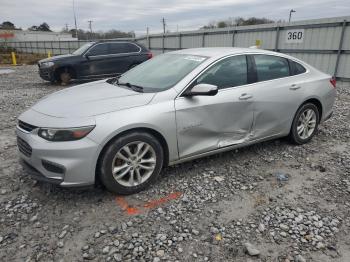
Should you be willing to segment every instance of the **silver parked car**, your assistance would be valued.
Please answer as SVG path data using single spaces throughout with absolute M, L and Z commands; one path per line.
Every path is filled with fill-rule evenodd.
M 42 99 L 19 117 L 17 129 L 17 139 L 21 159 L 28 172 L 38 179 L 68 187 L 73 186 L 91 185 L 98 179 L 111 191 L 122 194 L 130 194 L 140 191 L 156 180 L 163 166 L 169 165 L 279 137 L 289 136 L 292 142 L 299 144 L 307 143 L 317 131 L 317 126 L 331 116 L 336 93 L 334 78 L 291 56 L 263 50 L 239 48 L 200 48 L 183 50 L 160 55 L 142 64 L 127 72 L 118 79 L 103 80 L 80 85 L 57 92 Z

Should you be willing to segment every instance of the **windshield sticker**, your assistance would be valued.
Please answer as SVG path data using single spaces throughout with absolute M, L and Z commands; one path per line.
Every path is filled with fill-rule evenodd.
M 183 58 L 189 60 L 190 60 L 198 62 L 201 62 L 205 60 L 205 58 L 204 57 L 194 56 L 187 56 Z

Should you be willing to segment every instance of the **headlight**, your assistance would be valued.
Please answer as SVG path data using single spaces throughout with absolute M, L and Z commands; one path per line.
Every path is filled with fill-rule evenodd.
M 52 62 L 43 62 L 42 64 L 41 62 L 41 67 L 51 67 L 55 64 Z
M 45 128 L 40 128 L 38 131 L 38 135 L 46 140 L 51 141 L 61 142 L 64 141 L 72 141 L 81 139 L 87 135 L 93 130 L 95 126 L 85 126 L 87 127 L 69 128 L 65 129 Z

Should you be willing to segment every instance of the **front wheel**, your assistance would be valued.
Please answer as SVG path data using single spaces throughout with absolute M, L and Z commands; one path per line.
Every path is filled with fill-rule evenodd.
M 306 103 L 299 108 L 293 120 L 292 126 L 289 137 L 293 143 L 298 144 L 304 144 L 310 141 L 317 131 L 320 118 L 319 111 L 316 105 L 312 103 Z
M 133 132 L 118 138 L 109 144 L 103 154 L 101 160 L 99 173 L 101 181 L 106 188 L 111 191 L 118 194 L 131 194 L 136 193 L 146 188 L 156 180 L 162 168 L 164 156 L 163 148 L 156 138 L 150 134 L 141 132 Z
M 60 81 L 62 85 L 67 85 L 70 81 L 72 77 L 70 73 L 71 72 L 65 71 L 63 72 L 61 72 L 59 78 L 60 76 Z

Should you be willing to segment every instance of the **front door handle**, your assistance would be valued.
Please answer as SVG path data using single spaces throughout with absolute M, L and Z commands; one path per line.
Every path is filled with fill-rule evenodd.
M 247 100 L 252 98 L 253 96 L 253 95 L 245 93 L 244 93 L 238 98 L 241 100 Z
M 292 87 L 288 88 L 291 90 L 297 90 L 301 88 L 301 86 L 294 84 L 290 86 Z

